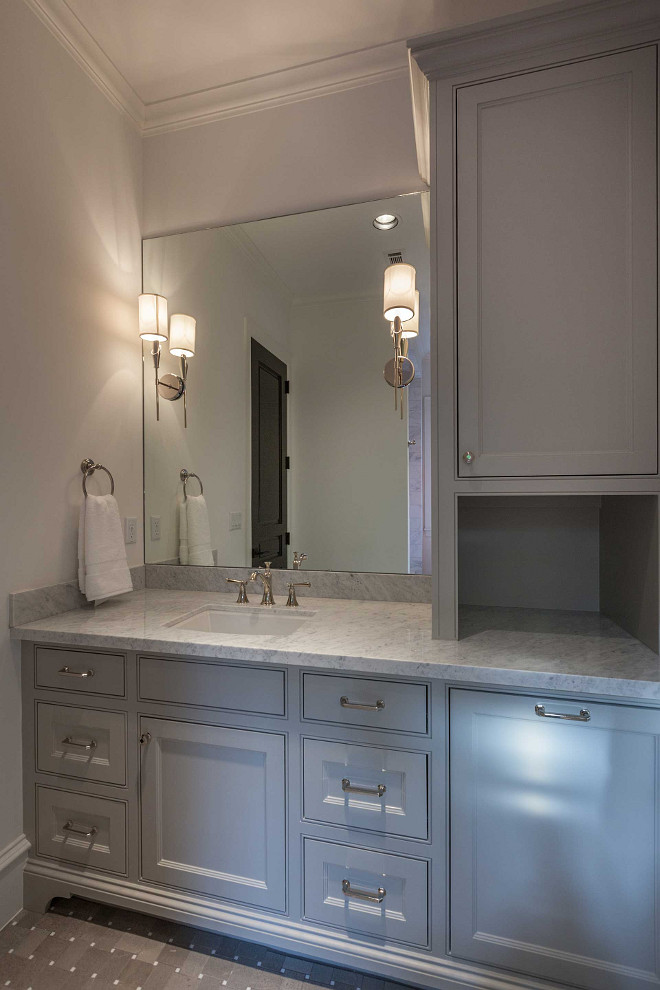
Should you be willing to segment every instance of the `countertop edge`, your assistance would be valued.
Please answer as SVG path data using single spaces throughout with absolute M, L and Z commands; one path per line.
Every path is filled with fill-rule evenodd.
M 259 648 L 219 644 L 181 643 L 167 639 L 147 638 L 126 635 L 77 632 L 73 634 L 62 630 L 35 629 L 27 625 L 10 628 L 10 638 L 15 642 L 30 642 L 135 652 L 162 653 L 172 656 L 228 660 L 249 663 L 303 667 L 332 671 L 353 671 L 366 674 L 413 677 L 495 687 L 524 688 L 596 695 L 623 700 L 660 702 L 660 682 L 585 674 L 574 674 L 475 665 L 326 653 L 313 653 L 271 648 L 265 645 Z

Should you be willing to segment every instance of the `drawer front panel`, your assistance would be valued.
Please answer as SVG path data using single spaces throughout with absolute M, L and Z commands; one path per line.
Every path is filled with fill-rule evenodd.
M 423 839 L 428 837 L 427 793 L 428 759 L 426 754 L 311 739 L 305 739 L 303 743 L 304 817 L 309 820 L 366 829 L 394 835 Z
M 427 685 L 360 678 L 342 677 L 318 674 L 305 674 L 303 678 L 303 715 L 305 719 L 416 733 L 427 733 Z
M 126 875 L 126 803 L 118 801 L 44 787 L 37 785 L 37 851 L 39 855 L 50 857 L 95 869 Z
M 421 946 L 428 945 L 428 865 L 425 861 L 307 838 L 304 842 L 304 915 L 306 919 L 330 925 L 343 930 Z
M 285 673 L 280 670 L 274 670 L 144 657 L 139 657 L 139 696 L 141 700 L 159 701 L 199 707 L 250 712 L 260 714 L 285 715 Z
M 35 681 L 37 688 L 55 688 L 68 691 L 123 697 L 125 693 L 125 658 L 117 655 L 66 650 L 53 648 L 37 647 Z
M 36 725 L 37 729 L 36 770 L 106 783 L 126 785 L 126 715 L 115 712 L 99 711 L 39 702 L 37 706 Z

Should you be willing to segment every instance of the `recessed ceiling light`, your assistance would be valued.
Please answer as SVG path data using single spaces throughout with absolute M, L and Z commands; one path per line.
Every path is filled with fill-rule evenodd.
M 392 229 L 398 225 L 399 221 L 398 217 L 393 214 L 383 214 L 376 217 L 373 221 L 373 226 L 379 230 L 388 230 Z

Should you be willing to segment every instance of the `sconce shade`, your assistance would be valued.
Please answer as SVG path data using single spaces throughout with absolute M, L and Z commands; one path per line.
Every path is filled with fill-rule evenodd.
M 403 323 L 413 318 L 415 311 L 415 283 L 416 271 L 412 265 L 405 263 L 397 263 L 386 267 L 384 274 L 384 317 L 391 322 L 398 316 Z
M 402 338 L 413 338 L 417 336 L 419 332 L 419 291 L 415 289 L 415 308 L 414 315 L 410 320 L 406 321 L 401 333 Z
M 193 317 L 183 314 L 172 314 L 170 321 L 170 336 L 169 349 L 171 354 L 181 357 L 191 357 L 195 354 L 196 321 Z
M 168 337 L 167 299 L 161 295 L 150 293 L 139 294 L 139 335 L 143 340 L 166 342 Z

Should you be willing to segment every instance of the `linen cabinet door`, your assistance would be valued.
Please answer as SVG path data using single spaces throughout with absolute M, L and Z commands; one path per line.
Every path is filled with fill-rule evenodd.
M 141 862 L 142 878 L 206 895 L 226 898 L 265 908 L 285 911 L 285 737 L 280 734 L 143 717 L 141 721 Z
M 653 46 L 461 88 L 457 97 L 458 261 L 458 470 L 461 477 L 509 476 L 653 474 L 657 472 L 657 389 L 656 50 Z
M 451 952 L 457 956 L 596 990 L 628 990 L 657 987 L 659 976 L 660 925 L 658 915 L 659 871 L 657 851 L 660 820 L 658 803 L 660 711 L 456 690 L 451 693 L 450 765 L 451 817 Z

